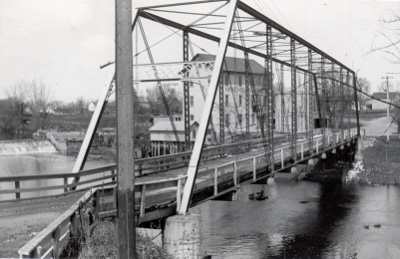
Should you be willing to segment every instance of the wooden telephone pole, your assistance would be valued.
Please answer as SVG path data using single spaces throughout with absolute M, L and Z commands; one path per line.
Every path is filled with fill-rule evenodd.
M 118 141 L 117 145 L 118 165 L 117 201 L 118 221 L 118 243 L 119 259 L 126 259 L 136 258 L 135 222 L 134 211 L 135 206 L 134 201 L 134 185 L 135 181 L 134 174 L 134 133 L 133 70 L 132 15 L 132 0 L 116 0 L 116 88 L 117 114 L 117 134 Z
M 389 132 L 390 130 L 389 129 L 391 124 L 390 115 L 390 111 L 389 113 L 390 107 L 389 103 L 387 106 L 387 118 L 388 122 L 387 135 L 387 141 L 389 144 Z M 386 75 L 386 77 L 382 77 L 382 79 L 386 79 L 386 87 L 387 97 L 387 101 L 390 102 L 389 95 L 389 85 L 388 80 L 392 78 L 393 78 L 393 77 Z

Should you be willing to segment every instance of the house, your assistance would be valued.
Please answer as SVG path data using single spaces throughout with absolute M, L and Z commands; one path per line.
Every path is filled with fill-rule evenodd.
M 245 76 L 246 72 L 245 67 L 245 59 L 226 56 L 221 79 L 223 87 L 223 98 L 218 93 L 214 103 L 209 130 L 213 131 L 213 142 L 217 142 L 220 137 L 220 115 L 223 113 L 224 132 L 225 138 L 232 138 L 236 135 L 246 133 L 246 123 Z M 189 86 L 190 100 L 189 98 L 190 122 L 200 122 L 205 102 L 205 98 L 210 80 L 211 73 L 213 68 L 209 66 L 191 68 L 185 75 L 187 77 L 199 77 L 204 79 L 193 80 L 189 82 Z M 258 90 L 262 89 L 262 85 L 265 68 L 254 60 L 249 60 L 250 66 L 250 70 L 254 80 L 255 88 Z M 249 112 L 250 132 L 257 132 L 258 126 L 257 116 L 255 110 L 250 108 Z M 192 61 L 214 61 L 217 56 L 206 54 L 198 54 L 193 57 Z M 259 90 L 257 95 L 262 101 L 262 94 Z M 249 97 L 250 107 L 252 107 L 252 96 Z M 222 98 L 224 104 L 219 105 Z M 219 108 L 223 108 L 223 111 Z
M 400 99 L 400 93 L 394 92 L 389 92 L 389 99 L 387 99 L 387 93 L 383 92 L 374 92 L 372 96 L 376 99 L 372 99 L 367 101 L 366 104 L 366 108 L 372 110 L 382 110 L 387 109 L 388 104 L 375 100 L 377 99 L 385 101 L 388 102 L 395 103 L 399 103 Z
M 90 104 L 88 106 L 88 111 L 90 112 L 94 112 L 96 107 L 96 104 L 94 102 L 90 102 Z
M 151 144 L 152 156 L 156 156 L 161 155 L 170 154 L 179 152 L 179 148 L 185 144 L 185 128 L 184 121 L 180 120 L 180 116 L 174 115 L 174 123 L 177 133 L 179 139 L 179 143 L 177 140 L 174 132 L 173 127 L 168 117 L 162 117 L 154 118 L 154 125 L 149 129 Z M 196 122 L 192 122 L 190 128 L 190 141 L 193 146 L 198 129 L 199 124 Z

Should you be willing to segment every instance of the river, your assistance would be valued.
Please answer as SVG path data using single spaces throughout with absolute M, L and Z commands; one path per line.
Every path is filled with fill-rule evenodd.
M 360 186 L 356 184 L 324 184 L 302 181 L 298 182 L 276 181 L 273 186 L 253 184 L 244 186 L 238 191 L 238 201 L 210 201 L 192 209 L 193 213 L 201 214 L 202 251 L 213 258 L 363 258 L 400 258 L 400 188 L 392 186 Z M 262 190 L 270 197 L 265 201 L 248 200 L 248 194 Z
M 323 184 L 304 181 L 296 182 L 277 178 L 274 185 L 258 184 L 244 185 L 238 190 L 238 201 L 209 201 L 191 209 L 191 212 L 201 214 L 202 252 L 214 258 L 333 258 L 400 258 L 400 188 L 393 186 L 361 186 L 357 184 Z M 70 172 L 75 162 L 74 158 L 56 154 L 33 154 L 29 155 L 0 156 L 0 176 L 59 173 Z M 249 200 L 248 195 L 262 190 L 268 195 L 268 199 L 261 201 Z M 112 164 L 107 161 L 89 161 L 85 169 Z M 29 187 L 55 184 L 51 180 L 32 182 Z M 4 194 L 0 199 L 4 199 Z

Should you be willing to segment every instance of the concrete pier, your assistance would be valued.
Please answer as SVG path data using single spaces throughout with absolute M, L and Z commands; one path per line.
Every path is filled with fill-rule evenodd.
M 168 253 L 172 255 L 177 259 L 198 259 L 200 255 L 200 216 L 195 214 L 188 214 L 184 215 L 175 215 L 167 218 L 164 231 L 164 247 Z

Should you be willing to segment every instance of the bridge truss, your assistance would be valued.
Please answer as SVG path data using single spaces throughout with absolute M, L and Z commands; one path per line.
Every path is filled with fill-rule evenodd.
M 203 109 L 188 168 L 188 175 L 178 213 L 185 214 L 189 207 L 203 148 L 206 142 L 209 131 L 217 131 L 215 145 L 227 142 L 227 134 L 232 134 L 227 117 L 227 97 L 233 96 L 234 112 L 238 118 L 236 122 L 238 131 L 247 139 L 251 138 L 252 129 L 260 137 L 271 172 L 274 173 L 273 156 L 274 144 L 279 136 L 285 136 L 292 145 L 293 160 L 297 159 L 297 141 L 301 138 L 307 138 L 311 148 L 317 130 L 321 132 L 323 139 L 327 131 L 343 133 L 356 125 L 360 135 L 359 128 L 357 96 L 355 87 L 356 77 L 355 72 L 323 51 L 241 1 L 235 0 L 215 0 L 163 5 L 140 8 L 136 12 L 133 20 L 132 31 L 140 33 L 144 43 L 136 43 L 142 50 L 137 52 L 134 68 L 134 83 L 157 83 L 162 92 L 162 81 L 178 81 L 183 91 L 185 134 L 184 140 L 186 149 L 190 148 L 191 104 L 191 90 L 194 84 L 201 86 L 202 96 L 193 96 L 204 100 Z M 112 91 L 115 78 L 105 90 L 99 101 L 74 168 L 75 173 L 82 170 L 92 141 L 106 103 Z M 244 89 L 239 99 L 237 79 L 223 75 L 228 74 L 227 56 L 241 56 L 243 63 Z M 263 67 L 262 80 L 258 79 L 252 65 L 255 60 Z M 206 60 L 196 60 L 193 49 L 214 57 Z M 237 110 L 242 107 L 245 116 Z M 216 109 L 218 116 L 213 116 Z M 206 68 L 209 73 L 203 73 Z

